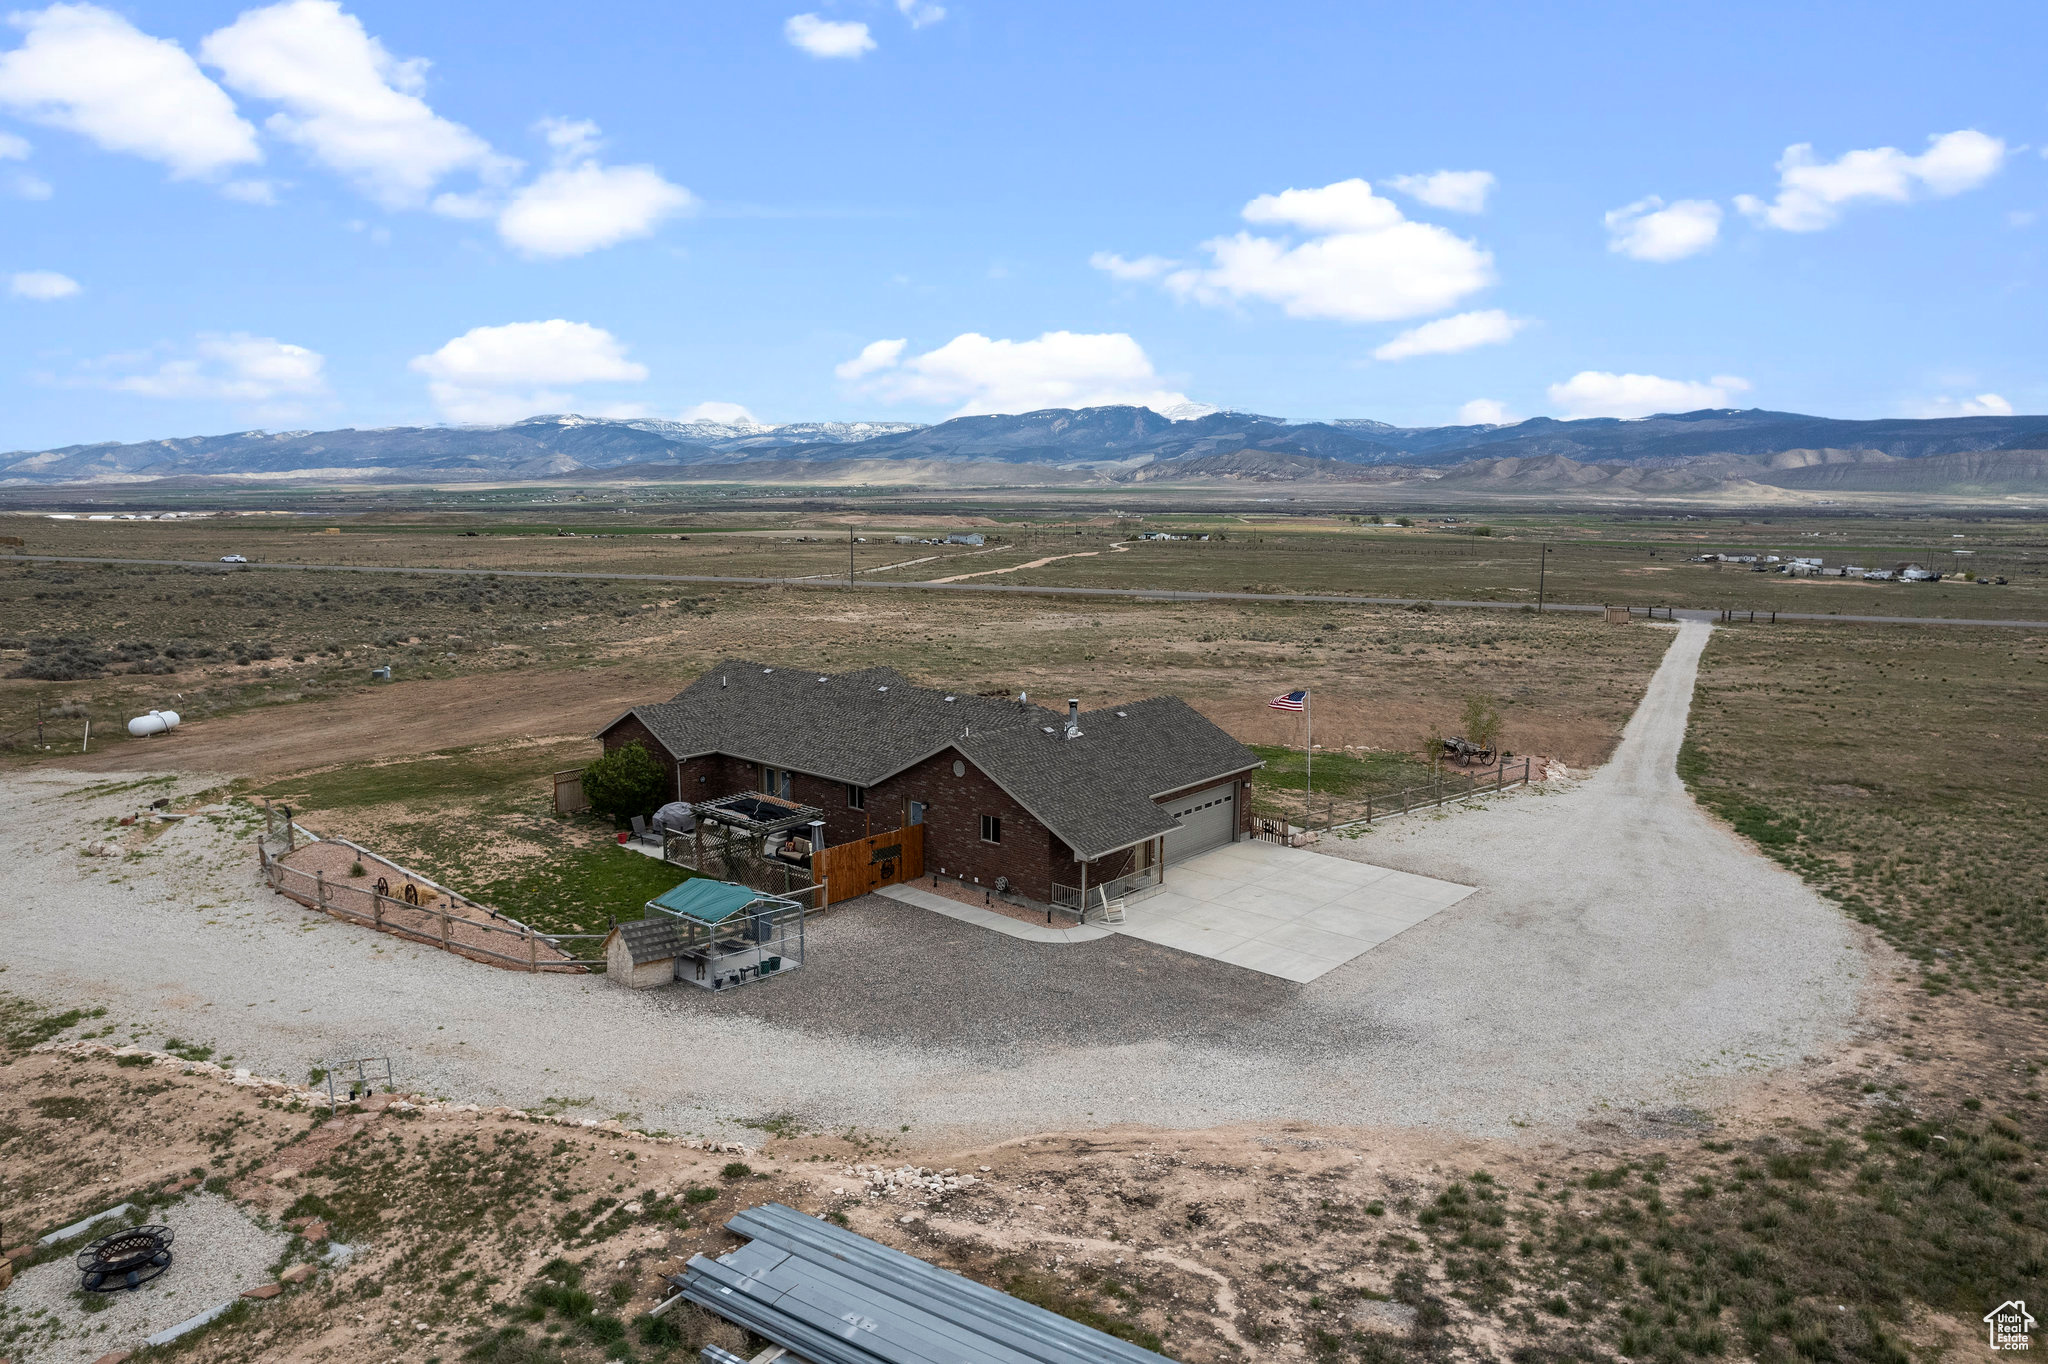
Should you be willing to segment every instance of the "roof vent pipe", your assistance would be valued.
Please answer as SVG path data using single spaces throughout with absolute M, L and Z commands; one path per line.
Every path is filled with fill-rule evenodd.
M 1079 701 L 1075 698 L 1068 698 L 1068 715 L 1066 729 L 1066 738 L 1071 739 L 1081 737 L 1081 732 L 1078 725 L 1078 711 Z

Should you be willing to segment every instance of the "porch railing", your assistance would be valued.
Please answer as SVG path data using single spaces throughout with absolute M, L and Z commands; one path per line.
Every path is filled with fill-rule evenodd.
M 1137 871 L 1102 883 L 1092 883 L 1086 888 L 1085 901 L 1080 887 L 1052 883 L 1052 903 L 1054 909 L 1070 914 L 1085 922 L 1090 913 L 1100 914 L 1104 900 L 1123 900 L 1127 902 L 1143 898 L 1162 889 L 1162 867 L 1156 866 Z

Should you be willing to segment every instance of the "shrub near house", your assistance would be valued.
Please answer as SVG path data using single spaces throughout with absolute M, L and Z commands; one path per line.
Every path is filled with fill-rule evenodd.
M 659 801 L 665 782 L 665 774 L 642 743 L 630 742 L 608 750 L 585 767 L 581 780 L 582 789 L 593 810 L 618 822 L 651 812 Z

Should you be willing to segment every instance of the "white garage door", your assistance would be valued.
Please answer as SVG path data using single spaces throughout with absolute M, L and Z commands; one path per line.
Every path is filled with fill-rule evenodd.
M 1168 812 L 1178 821 L 1180 828 L 1166 836 L 1166 861 L 1173 863 L 1231 842 L 1236 825 L 1236 782 L 1229 782 L 1164 803 Z

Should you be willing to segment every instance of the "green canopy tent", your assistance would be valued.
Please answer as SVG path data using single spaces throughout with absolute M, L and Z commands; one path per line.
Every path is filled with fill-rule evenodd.
M 684 930 L 677 961 L 677 977 L 708 989 L 718 990 L 750 983 L 801 967 L 804 953 L 804 906 L 798 901 L 761 892 L 740 884 L 699 877 L 686 881 L 646 903 L 646 917 L 675 919 Z

